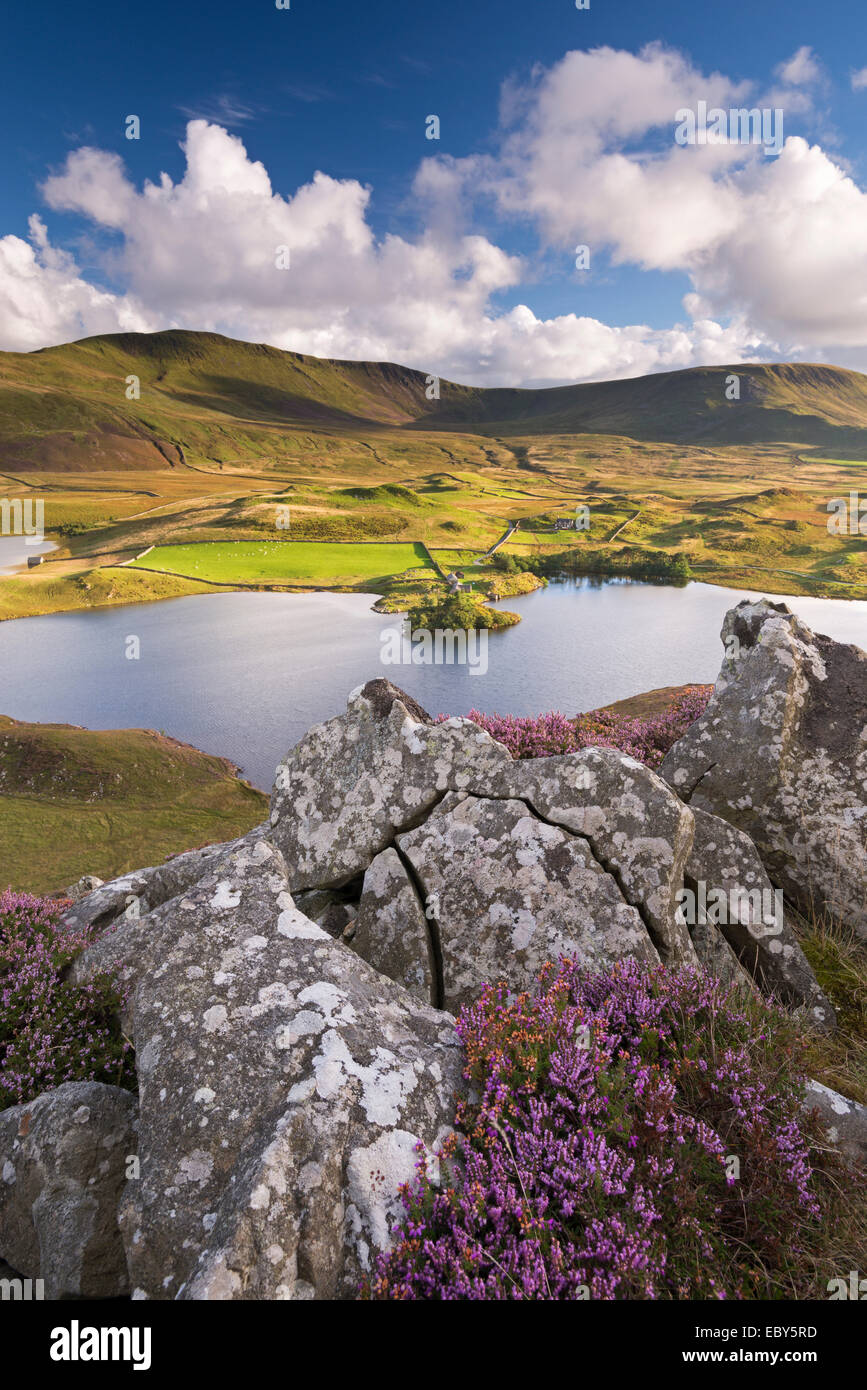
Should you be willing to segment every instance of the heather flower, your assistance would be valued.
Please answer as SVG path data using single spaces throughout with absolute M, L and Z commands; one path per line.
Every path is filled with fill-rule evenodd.
M 801 1104 L 803 1093 L 796 1038 L 785 1013 L 698 970 L 646 970 L 630 959 L 594 975 L 565 960 L 542 973 L 536 993 L 512 997 L 503 986 L 486 988 L 478 1001 L 461 1012 L 457 1027 L 466 1055 L 467 1096 L 459 1102 L 455 1132 L 445 1144 L 435 1171 L 420 1151 L 416 1179 L 402 1190 L 404 1214 L 392 1251 L 379 1255 L 361 1293 L 373 1299 L 621 1299 L 774 1297 L 798 1279 L 798 1260 L 820 1227 L 821 1209 Z M 739 1177 L 730 1176 L 727 1158 L 739 1158 Z
M 487 715 L 472 709 L 468 717 L 507 747 L 513 758 L 533 758 L 572 753 L 589 746 L 615 747 L 654 769 L 659 767 L 667 752 L 705 710 L 712 691 L 711 686 L 696 686 L 686 691 L 663 714 L 647 719 L 624 719 L 601 709 L 570 718 L 557 711 L 534 716 Z
M 60 932 L 59 921 L 68 904 L 6 891 L 0 893 L 0 1110 L 27 1101 L 67 1081 L 96 1080 L 136 1089 L 133 1045 L 121 1034 L 119 1017 L 126 999 L 123 992 L 108 975 L 101 975 L 85 985 L 73 986 L 67 978 L 68 967 L 93 938 L 93 928 L 72 934 Z

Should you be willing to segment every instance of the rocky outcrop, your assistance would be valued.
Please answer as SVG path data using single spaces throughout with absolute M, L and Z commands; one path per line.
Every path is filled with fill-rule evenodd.
M 63 926 L 68 932 L 78 932 L 86 928 L 99 928 L 118 923 L 122 919 L 133 920 L 145 915 L 158 906 L 176 896 L 201 878 L 210 864 L 218 859 L 233 842 L 227 842 L 180 854 L 160 865 L 139 870 L 104 884 L 98 879 L 96 889 L 74 899 L 74 906 L 64 915 Z M 264 832 L 264 827 L 259 827 L 243 838 L 245 842 L 255 842 Z
M 447 792 L 484 786 L 510 758 L 506 749 L 469 720 L 453 719 L 438 724 L 388 681 L 380 679 L 369 683 L 350 694 L 347 714 L 313 727 L 278 767 L 271 805 L 271 836 L 290 866 L 295 890 L 343 884 L 366 870 L 376 855 L 393 843 L 395 834 L 418 823 Z
M 390 683 L 378 680 L 353 693 L 346 713 L 311 731 L 279 768 L 273 797 L 270 834 L 285 852 L 295 898 L 313 905 L 322 893 L 359 881 L 360 908 L 351 939 L 355 950 L 383 973 L 405 985 L 420 1000 L 455 1010 L 489 981 L 502 980 L 518 990 L 529 984 L 544 961 L 567 953 L 597 968 L 628 955 L 673 966 L 702 963 L 734 981 L 744 974 L 795 1007 L 807 1007 L 816 1026 L 834 1028 L 834 1015 L 785 921 L 771 931 L 751 908 L 753 888 L 771 888 L 751 841 L 708 815 L 694 847 L 696 815 L 660 776 L 614 748 L 590 748 L 564 756 L 514 761 L 505 749 L 467 719 L 437 724 Z M 737 911 L 715 942 L 716 923 L 685 920 L 677 905 L 690 874 L 727 892 L 740 884 L 746 907 Z M 291 788 L 301 794 L 297 813 L 291 812 Z
M 436 724 L 414 701 L 383 679 L 352 692 L 346 713 L 312 729 L 278 768 L 269 822 L 238 843 L 272 845 L 282 853 L 293 899 L 303 913 L 421 1001 L 454 1009 L 493 979 L 524 988 L 545 960 L 565 953 L 598 967 L 628 955 L 673 966 L 702 963 L 731 979 L 741 978 L 737 968 L 792 1006 L 808 1008 L 816 1026 L 833 1028 L 833 1015 L 786 921 L 764 921 L 769 881 L 750 839 L 719 819 L 686 805 L 663 779 L 617 749 L 592 747 L 567 756 L 518 761 L 473 722 L 456 718 Z M 233 847 L 215 845 L 100 887 L 71 910 L 69 925 L 102 924 L 141 918 L 191 887 Z M 697 881 L 712 891 L 741 894 L 741 905 L 726 917 L 685 919 L 678 906 L 685 886 Z
M 135 1097 L 125 1090 L 95 1082 L 69 1082 L 31 1102 L 0 1111 L 0 1254 L 23 1278 L 42 1279 L 47 1299 L 116 1297 L 128 1293 L 127 1263 L 118 1224 L 118 1205 L 137 1146 L 137 1106 Z
M 432 1155 L 450 1128 L 461 1083 L 461 1058 L 451 1013 L 491 982 L 528 990 L 544 962 L 566 955 L 595 970 L 627 957 L 674 966 L 703 964 L 723 979 L 775 994 L 823 1027 L 834 1017 L 785 919 L 765 921 L 766 871 L 747 836 L 697 803 L 688 806 L 664 779 L 615 749 L 592 748 L 564 757 L 519 761 L 468 719 L 435 721 L 396 688 L 378 679 L 352 693 L 346 713 L 310 731 L 278 768 L 269 823 L 234 843 L 208 847 L 98 887 L 69 909 L 67 929 L 91 928 L 96 939 L 73 967 L 79 983 L 112 968 L 128 985 L 124 1027 L 135 1043 L 140 1091 L 137 1177 L 122 1182 L 114 1204 L 132 1296 L 139 1299 L 295 1299 L 352 1297 L 376 1252 L 388 1246 L 400 1183 L 412 1177 L 419 1150 Z M 726 920 L 704 908 L 692 918 L 683 912 L 684 896 L 700 886 L 746 894 Z M 0 1258 L 30 1273 L 36 1247 L 16 1240 L 6 1249 L 0 1226 Z
M 728 613 L 721 633 L 727 653 L 708 709 L 669 752 L 660 770 L 670 785 L 690 807 L 710 812 L 746 833 L 757 848 L 770 879 L 795 905 L 849 924 L 867 939 L 867 654 L 812 632 L 784 605 L 744 601 Z
M 449 1130 L 462 1065 L 451 1018 L 416 1001 L 297 910 L 290 894 L 287 866 L 277 847 L 262 838 L 231 846 L 214 860 L 196 886 L 142 918 L 128 919 L 79 958 L 75 976 L 80 981 L 111 965 L 130 985 L 129 1025 L 135 1042 L 140 1089 L 140 1181 L 126 1187 L 119 1214 L 134 1298 L 231 1299 L 353 1297 L 372 1252 L 386 1244 L 399 1184 L 413 1176 L 417 1144 L 432 1152 Z

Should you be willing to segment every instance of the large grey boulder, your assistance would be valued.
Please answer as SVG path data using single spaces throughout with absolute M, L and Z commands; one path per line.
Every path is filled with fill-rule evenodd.
M 225 842 L 178 854 L 160 865 L 138 870 L 105 883 L 95 879 L 96 888 L 77 899 L 64 916 L 61 926 L 68 932 L 78 932 L 88 928 L 102 929 L 121 920 L 134 920 L 181 893 L 200 879 L 211 863 L 216 862 L 234 842 Z M 265 832 L 266 827 L 257 827 L 242 839 L 254 844 Z
M 774 890 L 750 838 L 727 822 L 695 807 L 693 844 L 686 869 L 687 893 L 710 906 L 700 912 L 705 921 L 695 923 L 706 943 L 711 933 L 718 932 L 765 994 L 774 994 L 785 1004 L 805 1009 L 812 1025 L 823 1031 L 833 1031 L 836 1021 L 833 1006 L 822 991 L 786 917 L 781 890 Z
M 126 1090 L 96 1082 L 68 1082 L 30 1102 L 0 1111 L 0 1257 L 26 1278 L 43 1280 L 46 1299 L 119 1297 L 128 1292 L 127 1266 L 117 1216 L 119 1199 L 126 1185 L 130 1162 L 137 1152 L 137 1099 Z
M 676 966 L 703 963 L 735 979 L 739 963 L 762 984 L 798 1006 L 808 1005 L 820 1026 L 833 1026 L 833 1015 L 787 927 L 775 943 L 747 930 L 756 923 L 735 921 L 728 939 L 715 943 L 712 922 L 691 931 L 677 910 L 694 841 L 695 815 L 664 779 L 618 749 L 592 747 L 567 756 L 517 760 L 468 719 L 435 723 L 402 691 L 380 679 L 352 692 L 346 714 L 312 730 L 280 765 L 273 795 L 270 834 L 285 854 L 293 892 L 325 926 L 318 904 L 321 894 L 361 892 L 359 919 L 346 930 L 359 954 L 421 998 L 452 1007 L 492 976 L 531 983 L 536 951 L 515 958 L 505 938 L 495 941 L 490 924 L 518 910 L 509 836 L 509 812 L 501 815 L 503 844 L 486 845 L 482 859 L 461 858 L 452 832 L 430 852 L 438 860 L 427 884 L 407 853 L 407 835 L 433 842 L 443 828 L 437 812 L 460 795 L 485 801 L 494 820 L 491 840 L 499 837 L 493 803 L 523 803 L 521 820 L 562 830 L 562 843 L 582 840 L 585 855 L 610 877 L 613 896 L 639 914 L 642 932 L 620 939 L 608 958 L 600 948 L 590 953 L 599 968 L 620 957 L 623 941 L 633 942 L 634 954 Z M 442 924 L 432 902 L 434 878 L 442 891 L 474 903 L 474 925 L 459 929 L 468 965 L 459 987 L 449 978 Z M 536 941 L 573 949 L 572 913 L 563 929 L 547 924 L 545 895 L 531 895 L 519 910 L 538 925 Z M 745 887 L 761 866 L 745 838 L 733 858 L 731 837 L 719 873 L 729 874 L 732 864 L 746 864 Z M 339 914 L 337 935 L 346 924 Z
M 744 601 L 727 614 L 722 632 L 727 653 L 708 708 L 667 754 L 660 771 L 677 794 L 692 807 L 708 811 L 744 831 L 756 845 L 770 879 L 804 910 L 824 913 L 853 927 L 867 939 L 867 655 L 858 648 L 815 634 L 784 605 Z
M 483 984 L 504 981 L 517 992 L 530 986 L 545 963 L 566 955 L 589 967 L 602 968 L 628 955 L 656 965 L 660 961 L 639 913 L 625 901 L 613 877 L 596 861 L 587 840 L 538 819 L 523 801 L 501 801 L 450 793 L 420 827 L 397 837 L 401 852 L 410 863 L 433 914 L 442 957 L 444 1006 L 453 1010 L 477 997 Z
M 421 1004 L 297 910 L 292 900 L 284 857 L 266 838 L 229 848 L 190 891 L 164 904 L 148 916 L 122 922 L 82 956 L 74 969 L 78 981 L 112 965 L 130 985 L 129 1021 L 135 1042 L 140 1089 L 140 1181 L 127 1187 L 120 1214 L 134 1299 L 292 1299 L 352 1297 L 376 1250 L 387 1247 L 401 1183 L 413 1177 L 417 1144 L 432 1152 L 450 1129 L 462 1060 L 451 1017 Z
M 484 786 L 502 764 L 512 761 L 507 750 L 471 721 L 456 718 L 437 724 L 404 693 L 381 678 L 356 689 L 349 697 L 347 713 L 311 729 L 278 767 L 271 802 L 271 837 L 287 859 L 294 891 L 343 884 L 367 869 L 375 856 L 393 843 L 395 834 L 421 821 L 446 791 Z

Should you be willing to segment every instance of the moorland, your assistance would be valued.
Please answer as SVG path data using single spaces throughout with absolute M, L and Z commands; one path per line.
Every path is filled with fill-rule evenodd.
M 0 883 L 29 891 L 46 893 L 64 888 L 86 873 L 110 880 L 137 867 L 143 853 L 160 862 L 169 855 L 246 833 L 266 816 L 266 796 L 238 777 L 238 769 L 225 759 L 209 755 L 152 729 L 90 730 L 64 724 L 29 724 L 0 714 Z
M 867 565 L 863 536 L 828 532 L 829 502 L 867 488 L 867 376 L 829 366 L 794 364 L 699 368 L 627 380 L 533 390 L 466 387 L 389 363 L 329 361 L 203 333 L 173 330 L 151 334 L 108 335 L 25 354 L 0 352 L 0 489 L 10 504 L 44 501 L 46 534 L 58 546 L 37 568 L 0 579 L 0 619 L 234 588 L 363 590 L 380 595 L 382 608 L 393 611 L 442 601 L 448 575 L 457 570 L 474 603 L 522 592 L 553 572 L 661 575 L 773 592 L 867 598 Z

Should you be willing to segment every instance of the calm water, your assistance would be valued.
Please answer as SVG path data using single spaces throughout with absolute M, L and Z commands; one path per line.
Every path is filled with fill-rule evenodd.
M 487 674 L 471 675 L 466 667 L 382 665 L 380 634 L 399 620 L 370 612 L 371 595 L 226 593 L 0 623 L 0 713 L 27 720 L 71 723 L 93 728 L 149 727 L 233 760 L 253 783 L 269 790 L 277 762 L 311 725 L 342 711 L 351 688 L 383 674 L 408 691 L 432 713 L 467 713 L 471 708 L 528 715 L 558 708 L 569 715 L 660 686 L 715 679 L 721 660 L 720 625 L 727 609 L 749 595 L 700 584 L 679 588 L 634 582 L 575 580 L 504 602 L 525 619 L 519 626 L 489 638 Z M 867 603 L 792 597 L 788 604 L 817 630 L 867 649 Z M 127 638 L 139 638 L 140 659 L 126 659 Z
M 33 556 L 45 554 L 57 549 L 55 542 L 43 541 L 36 544 L 28 544 L 26 536 L 0 536 L 0 575 L 12 574 L 19 570 L 27 567 L 28 559 Z

